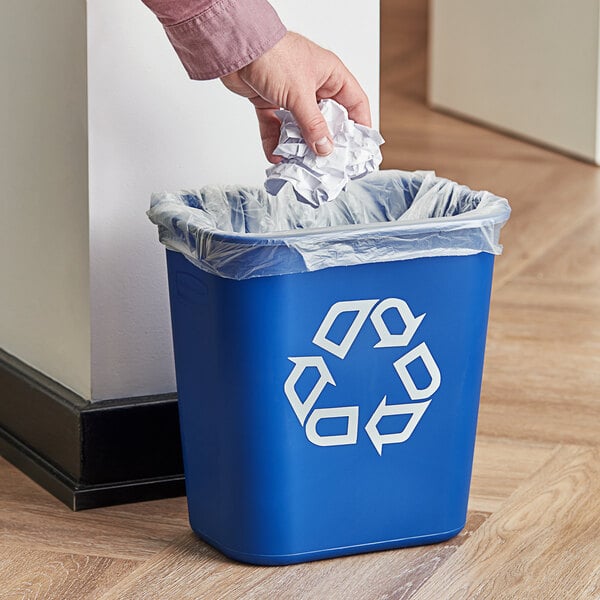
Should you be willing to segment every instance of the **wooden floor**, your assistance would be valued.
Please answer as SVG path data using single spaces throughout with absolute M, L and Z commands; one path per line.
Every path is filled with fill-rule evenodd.
M 188 528 L 184 498 L 73 513 L 4 461 L 0 461 L 0 598 L 102 599 L 390 599 L 556 599 L 600 599 L 600 169 L 426 109 L 424 102 L 426 11 L 424 0 L 383 0 L 382 129 L 386 138 L 385 163 L 386 168 L 429 169 L 478 189 L 488 189 L 511 200 L 514 215 L 502 235 L 506 253 L 497 261 L 468 524 L 463 534 L 447 543 L 279 568 L 259 568 L 233 563 L 193 537 Z

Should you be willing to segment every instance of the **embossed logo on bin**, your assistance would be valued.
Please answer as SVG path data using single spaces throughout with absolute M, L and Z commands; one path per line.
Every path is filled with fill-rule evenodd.
M 405 443 L 413 435 L 441 384 L 441 372 L 426 343 L 421 342 L 408 349 L 412 343 L 426 314 L 415 316 L 407 303 L 400 298 L 389 298 L 382 300 L 358 300 L 337 302 L 330 307 L 312 340 L 315 345 L 340 359 L 344 360 L 368 320 L 380 339 L 371 351 L 383 348 L 394 348 L 403 349 L 392 363 L 395 371 L 410 399 L 409 403 L 397 404 L 389 402 L 387 394 L 381 399 L 364 428 L 376 451 L 381 457 L 384 445 Z M 335 446 L 356 444 L 358 439 L 360 406 L 346 406 L 326 408 L 316 408 L 319 398 L 328 385 L 337 386 L 323 355 L 318 355 L 288 357 L 293 366 L 284 384 L 284 392 L 309 441 L 318 446 Z M 317 426 L 322 420 L 346 418 L 346 431 L 340 434 L 324 435 L 317 432 Z M 340 341 L 333 341 L 328 336 L 336 320 L 344 313 L 354 313 L 354 317 Z M 380 433 L 379 425 L 386 417 L 408 414 L 409 418 L 400 431 Z M 301 399 L 296 388 L 299 381 L 307 371 L 315 369 L 318 377 L 311 390 Z M 401 333 L 391 333 L 384 319 L 385 311 L 396 311 L 405 326 Z M 428 383 L 423 387 L 418 386 L 409 370 L 409 365 L 421 361 L 427 373 Z

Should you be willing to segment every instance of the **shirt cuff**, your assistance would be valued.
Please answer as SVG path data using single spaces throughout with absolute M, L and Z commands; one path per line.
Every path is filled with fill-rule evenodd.
M 198 15 L 180 23 L 165 26 L 166 33 L 190 77 L 197 80 L 202 80 L 218 78 L 238 70 L 258 58 L 277 43 L 285 35 L 286 30 L 272 6 L 265 0 L 219 0 Z

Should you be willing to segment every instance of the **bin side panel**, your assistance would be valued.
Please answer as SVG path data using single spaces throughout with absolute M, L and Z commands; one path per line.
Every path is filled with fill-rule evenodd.
M 462 257 L 441 257 L 335 268 L 309 273 L 236 281 L 205 274 L 176 252 L 168 252 L 168 260 L 174 342 L 190 520 L 195 531 L 229 555 L 250 562 L 275 564 L 445 539 L 459 532 L 465 522 L 486 335 L 493 256 L 485 253 Z

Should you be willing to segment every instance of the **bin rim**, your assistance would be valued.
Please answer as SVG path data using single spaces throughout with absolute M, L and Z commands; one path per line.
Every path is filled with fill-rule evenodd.
M 331 240 L 348 239 L 366 233 L 416 233 L 423 234 L 460 229 L 476 229 L 504 224 L 507 218 L 507 212 L 499 211 L 497 215 L 487 215 L 483 217 L 473 216 L 472 212 L 450 217 L 442 217 L 400 222 L 393 221 L 362 224 L 351 224 L 342 226 L 309 228 L 261 233 L 250 233 L 230 232 L 215 228 L 198 227 L 202 232 L 211 236 L 212 240 L 216 242 L 255 246 L 260 245 L 286 245 L 287 240 L 293 240 L 309 236 L 313 238 L 322 237 L 324 242 Z M 460 228 L 461 224 L 468 225 Z M 428 226 L 436 224 L 436 227 Z M 494 197 L 503 200 L 504 198 Z

